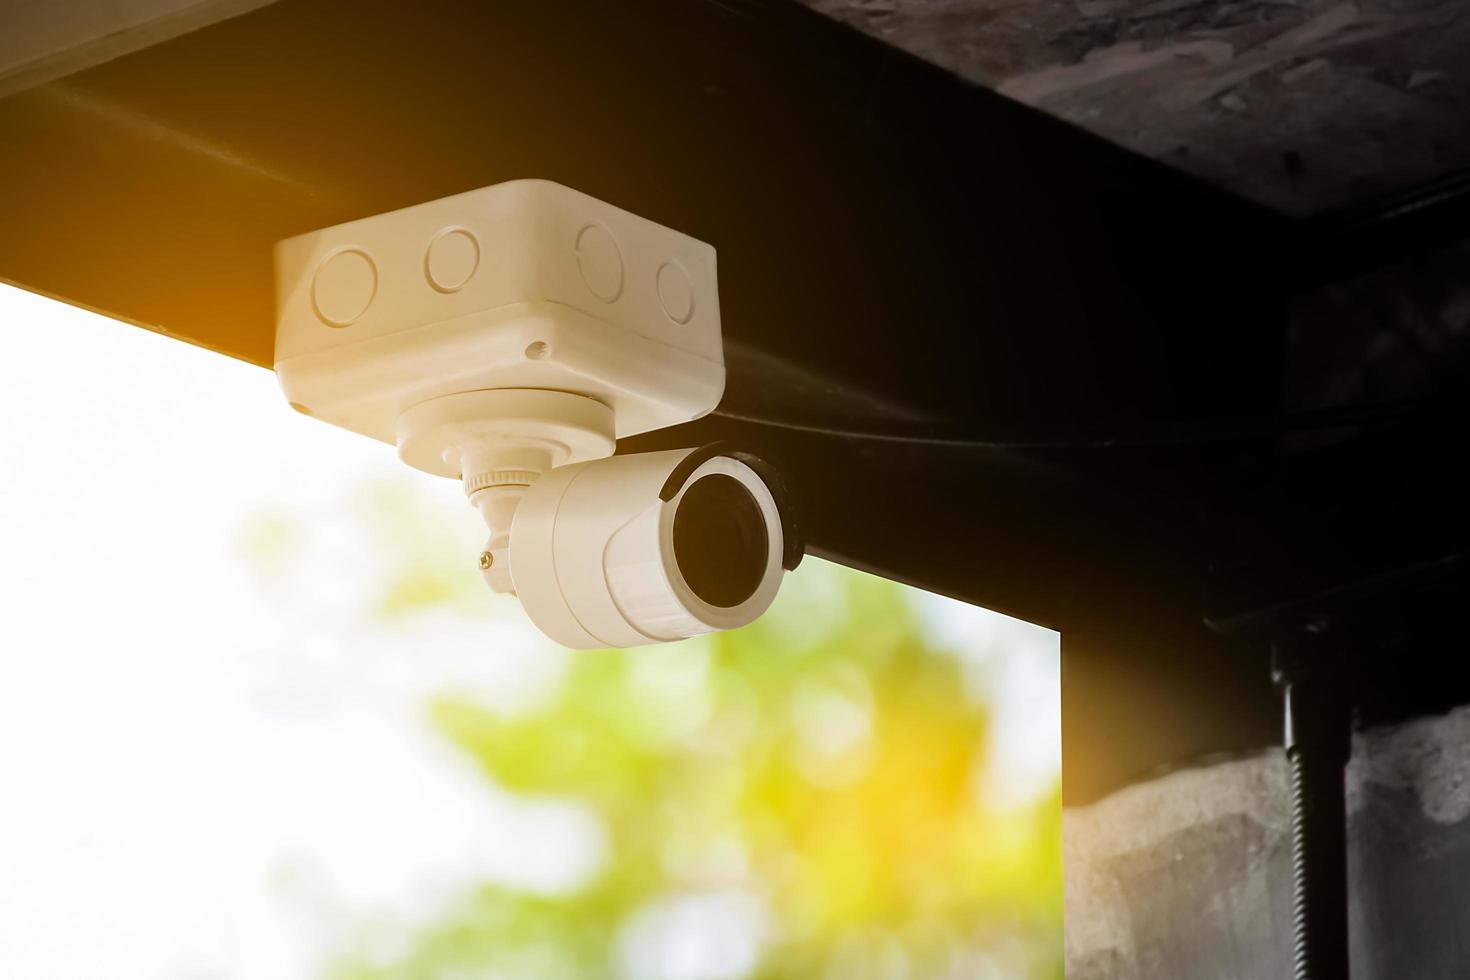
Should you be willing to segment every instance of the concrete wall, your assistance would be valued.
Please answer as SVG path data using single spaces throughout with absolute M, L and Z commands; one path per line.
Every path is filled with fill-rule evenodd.
M 1116 793 L 1092 806 L 1069 810 L 1064 817 L 1067 977 L 1071 980 L 1267 980 L 1290 977 L 1290 866 L 1286 765 L 1280 751 L 1175 773 Z M 1354 980 L 1470 977 L 1470 708 L 1449 715 L 1358 735 L 1348 776 L 1350 915 Z

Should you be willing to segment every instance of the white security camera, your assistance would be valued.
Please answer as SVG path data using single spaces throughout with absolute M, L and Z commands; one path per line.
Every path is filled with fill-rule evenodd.
M 491 531 L 478 563 L 491 589 L 516 593 L 534 622 L 553 639 L 572 647 L 626 646 L 676 639 L 746 624 L 764 612 L 803 552 L 789 502 L 775 471 L 756 458 L 727 446 L 613 457 L 616 439 L 696 419 L 716 408 L 725 382 L 713 249 L 708 245 L 564 187 L 543 181 L 515 181 L 300 236 L 277 245 L 278 316 L 275 367 L 282 386 L 297 411 L 396 445 L 403 460 L 420 470 L 459 479 Z
M 511 577 L 527 613 L 543 632 L 569 647 L 625 646 L 677 639 L 745 625 L 761 615 L 775 598 L 784 570 L 795 567 L 801 555 L 784 490 L 761 461 L 718 444 L 699 450 L 679 450 L 616 457 L 560 467 L 530 486 L 516 511 L 510 533 Z

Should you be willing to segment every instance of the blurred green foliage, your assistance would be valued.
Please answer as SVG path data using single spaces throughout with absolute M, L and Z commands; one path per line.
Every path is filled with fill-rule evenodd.
M 622 976 L 619 945 L 639 910 L 672 896 L 723 893 L 749 894 L 768 924 L 752 980 L 1062 977 L 1060 789 L 1021 809 L 991 807 L 977 789 L 985 755 L 986 711 L 968 694 L 958 657 L 929 644 L 903 587 L 825 563 L 807 561 L 763 620 L 740 630 L 670 645 L 575 654 L 562 685 L 536 709 L 508 717 L 461 696 L 440 697 L 427 707 L 431 723 L 497 785 L 512 792 L 580 801 L 601 819 L 608 839 L 607 860 L 590 881 L 570 895 L 538 896 L 488 882 L 469 891 L 442 918 L 387 956 L 347 955 L 330 970 L 334 979 L 512 977 L 541 980 Z M 406 565 L 386 582 L 376 610 L 389 617 L 437 606 L 464 606 L 461 584 L 478 582 L 442 561 L 446 541 L 415 538 L 403 501 L 386 491 L 363 498 L 378 551 L 404 554 Z

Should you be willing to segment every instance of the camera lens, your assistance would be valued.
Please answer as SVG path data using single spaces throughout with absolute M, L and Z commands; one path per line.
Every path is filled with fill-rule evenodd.
M 684 491 L 675 514 L 672 531 L 674 556 L 686 584 L 703 601 L 720 608 L 734 607 L 750 598 L 760 585 L 768 561 L 769 543 L 764 516 L 755 498 L 736 478 L 714 473 L 697 480 Z

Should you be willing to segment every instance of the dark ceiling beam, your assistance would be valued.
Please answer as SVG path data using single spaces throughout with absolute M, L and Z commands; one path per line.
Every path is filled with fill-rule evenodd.
M 536 2 L 287 0 L 0 100 L 0 278 L 259 364 L 271 364 L 274 326 L 271 245 L 296 233 L 530 175 L 560 181 L 716 245 L 730 370 L 725 409 L 749 417 L 859 431 L 906 425 L 1009 442 L 1057 440 L 1069 445 L 1048 450 L 903 444 L 714 419 L 632 441 L 624 449 L 729 436 L 776 460 L 792 484 L 815 553 L 1063 630 L 1067 799 L 1079 803 L 1167 761 L 1271 739 L 1275 712 L 1257 647 L 1214 632 L 1204 623 L 1223 521 L 1237 516 L 1232 482 L 1279 454 L 1272 434 L 1189 445 L 1154 435 L 1271 417 L 1289 400 L 1287 298 L 1299 276 L 1299 226 L 967 82 L 782 0 L 540 0 Z M 1077 447 L 1116 437 L 1129 446 Z

